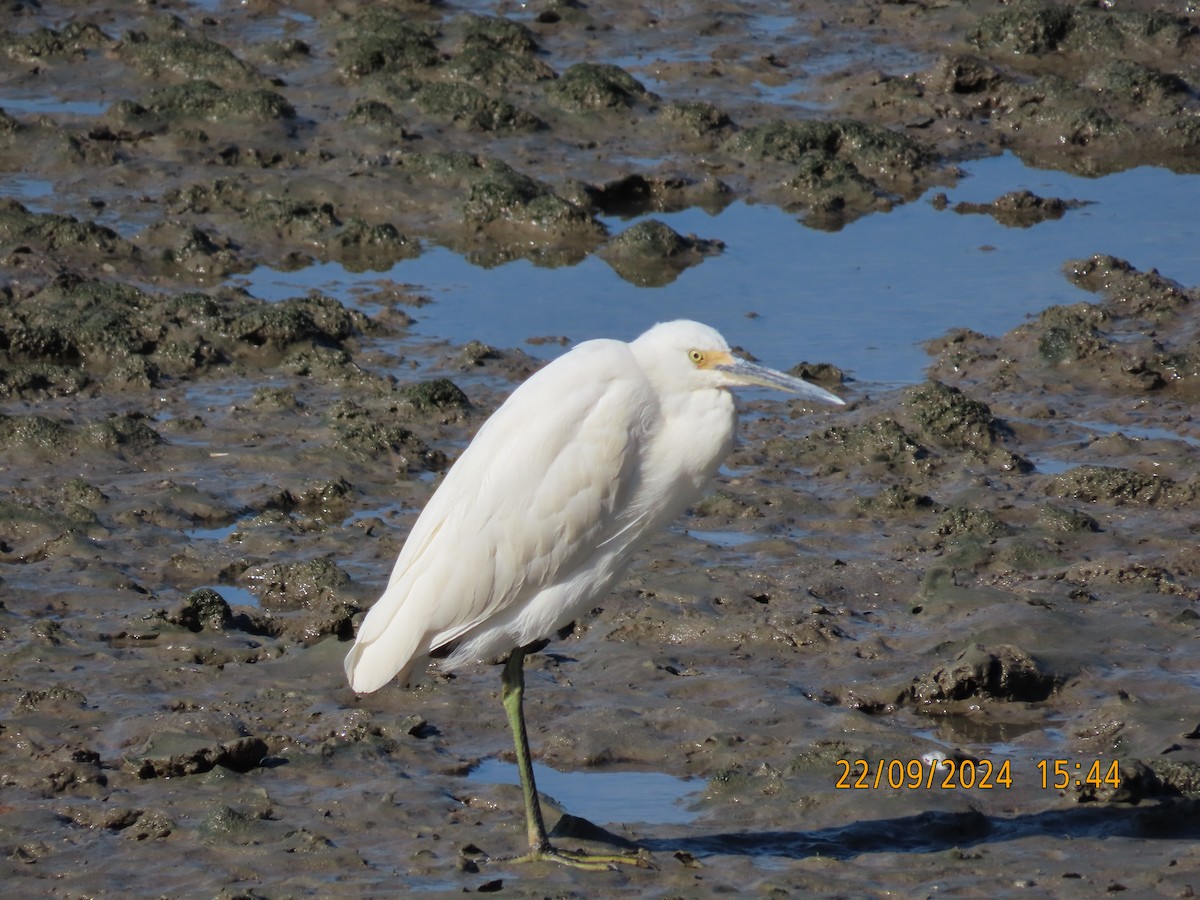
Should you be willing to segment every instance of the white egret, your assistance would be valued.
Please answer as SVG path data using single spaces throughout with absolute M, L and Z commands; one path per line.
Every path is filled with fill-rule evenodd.
M 530 851 L 520 860 L 550 860 L 583 868 L 603 868 L 614 862 L 640 863 L 638 856 L 577 854 L 554 848 L 548 839 L 535 786 L 522 707 L 524 657 L 533 645 L 569 624 L 614 584 L 644 540 L 698 498 L 732 448 L 736 413 L 729 387 L 764 385 L 840 406 L 840 398 L 804 381 L 735 357 L 718 331 L 693 321 L 659 323 L 630 343 L 607 339 L 583 342 L 533 375 L 486 421 L 423 510 L 401 550 L 386 590 L 364 618 L 344 666 L 352 689 L 372 693 L 396 677 L 405 683 L 416 668 L 440 650 L 445 671 L 509 654 L 502 676 L 502 699 L 513 734 L 526 815 Z

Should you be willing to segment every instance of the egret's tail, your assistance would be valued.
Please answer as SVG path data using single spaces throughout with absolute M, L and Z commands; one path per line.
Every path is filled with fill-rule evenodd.
M 420 634 L 392 636 L 390 629 L 372 641 L 357 640 L 345 658 L 344 667 L 351 688 L 358 693 L 369 693 L 378 690 L 397 676 L 402 683 L 406 683 L 416 662 L 417 650 Z

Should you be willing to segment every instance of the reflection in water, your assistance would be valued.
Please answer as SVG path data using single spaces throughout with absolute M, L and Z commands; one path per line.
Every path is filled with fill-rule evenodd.
M 199 585 L 196 590 L 210 589 L 221 595 L 230 606 L 248 606 L 256 608 L 260 606 L 258 597 L 252 592 L 244 588 L 223 584 Z
M 947 209 L 939 209 L 925 199 L 855 221 L 836 233 L 814 230 L 778 208 L 734 203 L 714 214 L 695 207 L 680 212 L 652 214 L 680 233 L 724 241 L 725 251 L 686 270 L 672 283 L 654 288 L 634 288 L 594 254 L 573 266 L 543 269 L 524 259 L 482 269 L 447 248 L 431 247 L 383 272 L 352 273 L 332 262 L 285 273 L 260 266 L 241 282 L 257 297 L 279 300 L 318 289 L 353 304 L 355 289 L 391 280 L 431 294 L 436 302 L 415 311 L 417 332 L 462 343 L 477 339 L 498 347 L 518 347 L 533 335 L 564 334 L 574 341 L 600 336 L 631 338 L 655 321 L 684 316 L 706 322 L 774 366 L 785 368 L 801 360 L 833 362 L 860 381 L 886 385 L 919 383 L 930 360 L 921 344 L 959 326 L 998 336 L 1049 306 L 1091 300 L 1062 275 L 1066 261 L 1106 252 L 1189 285 L 1200 283 L 1200 222 L 1191 199 L 1200 195 L 1200 177 L 1145 167 L 1094 179 L 1028 168 L 1013 155 L 966 163 L 966 176 L 947 193 Z M 951 210 L 959 202 L 985 203 L 1022 188 L 1043 196 L 1088 201 L 1089 205 L 1028 228 L 1005 227 L 990 216 L 957 214 Z M 564 351 L 557 343 L 527 347 L 532 354 L 550 356 Z M 611 233 L 623 232 L 632 223 L 613 218 L 606 221 Z

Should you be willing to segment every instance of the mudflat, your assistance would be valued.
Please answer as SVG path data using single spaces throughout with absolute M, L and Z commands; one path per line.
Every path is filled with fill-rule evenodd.
M 797 367 L 851 402 L 834 412 L 778 398 L 747 403 L 738 448 L 718 482 L 678 528 L 655 539 L 617 591 L 528 664 L 527 712 L 537 761 L 562 771 L 653 772 L 697 779 L 691 821 L 596 823 L 651 853 L 656 869 L 587 873 L 487 860 L 523 849 L 519 791 L 470 777 L 480 760 L 511 755 L 494 666 L 355 697 L 340 667 L 358 619 L 382 589 L 408 526 L 479 424 L 539 362 L 516 347 L 454 346 L 408 329 L 422 289 L 383 281 L 368 295 L 260 301 L 237 285 L 254 267 L 299 268 L 323 261 L 378 272 L 436 242 L 484 266 L 518 258 L 566 266 L 598 253 L 635 284 L 664 283 L 722 247 L 650 220 L 612 237 L 601 217 L 748 202 L 778 205 L 817 228 L 836 228 L 954 182 L 957 163 L 1008 149 L 1032 165 L 1094 175 L 1145 164 L 1193 174 L 1200 166 L 1200 19 L 1164 3 L 813 3 L 503 4 L 304 2 L 15 3 L 0 25 L 0 117 L 0 392 L 0 868 L 7 896 L 344 897 L 502 891 L 506 896 L 917 895 L 1191 896 L 1200 876 L 1200 733 L 1196 665 L 1200 620 L 1200 289 L 1172 281 L 1170 258 L 1148 271 L 1102 253 L 1062 263 L 1092 302 L 1052 307 L 1000 337 L 958 329 L 933 342 L 927 381 L 899 390 L 845 380 L 830 358 Z M 980 210 L 1017 225 L 1064 213 L 1071 199 L 1009 194 Z M 563 845 L 595 836 L 568 818 Z

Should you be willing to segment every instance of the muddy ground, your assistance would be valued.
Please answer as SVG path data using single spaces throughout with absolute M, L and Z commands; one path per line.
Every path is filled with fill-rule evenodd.
M 1200 168 L 1200 19 L 1177 4 L 813 3 L 503 4 L 304 2 L 6 2 L 0 23 L 0 96 L 46 99 L 0 113 L 0 291 L 0 863 L 6 896 L 357 897 L 497 891 L 509 896 L 885 895 L 1191 896 L 1200 879 L 1200 710 L 1196 669 L 1200 590 L 1200 291 L 1171 281 L 1171 259 L 1144 273 L 1108 256 L 1064 261 L 1064 276 L 1093 293 L 1093 302 L 1050 309 L 1000 338 L 958 331 L 932 343 L 929 381 L 898 391 L 847 381 L 828 365 L 805 367 L 852 402 L 846 411 L 814 410 L 790 400 L 755 401 L 726 474 L 679 528 L 654 540 L 620 589 L 529 665 L 531 736 L 538 761 L 563 770 L 652 771 L 702 780 L 690 825 L 626 823 L 619 833 L 651 852 L 656 868 L 596 874 L 482 861 L 521 849 L 518 791 L 466 777 L 478 760 L 510 752 L 492 667 L 355 698 L 340 672 L 347 642 L 439 475 L 504 395 L 539 364 L 518 349 L 450 345 L 406 334 L 420 291 L 384 282 L 371 296 L 257 301 L 230 280 L 256 266 L 301 267 L 322 259 L 380 271 L 434 241 L 486 264 L 522 257 L 561 266 L 598 252 L 635 283 L 662 283 L 721 247 L 649 223 L 613 236 L 598 217 L 748 201 L 777 204 L 826 229 L 954 182 L 958 161 L 1009 149 L 1034 165 L 1092 174 L 1148 163 L 1190 173 Z M 875 767 L 944 752 L 961 767 L 947 785 L 890 787 Z M 1017 225 L 1056 212 L 1058 198 L 1006 196 L 989 211 Z M 865 789 L 835 787 L 857 759 L 870 762 Z M 685 531 L 752 536 L 720 548 Z M 964 760 L 994 786 L 963 786 Z M 52 184 L 33 202 L 22 185 Z

